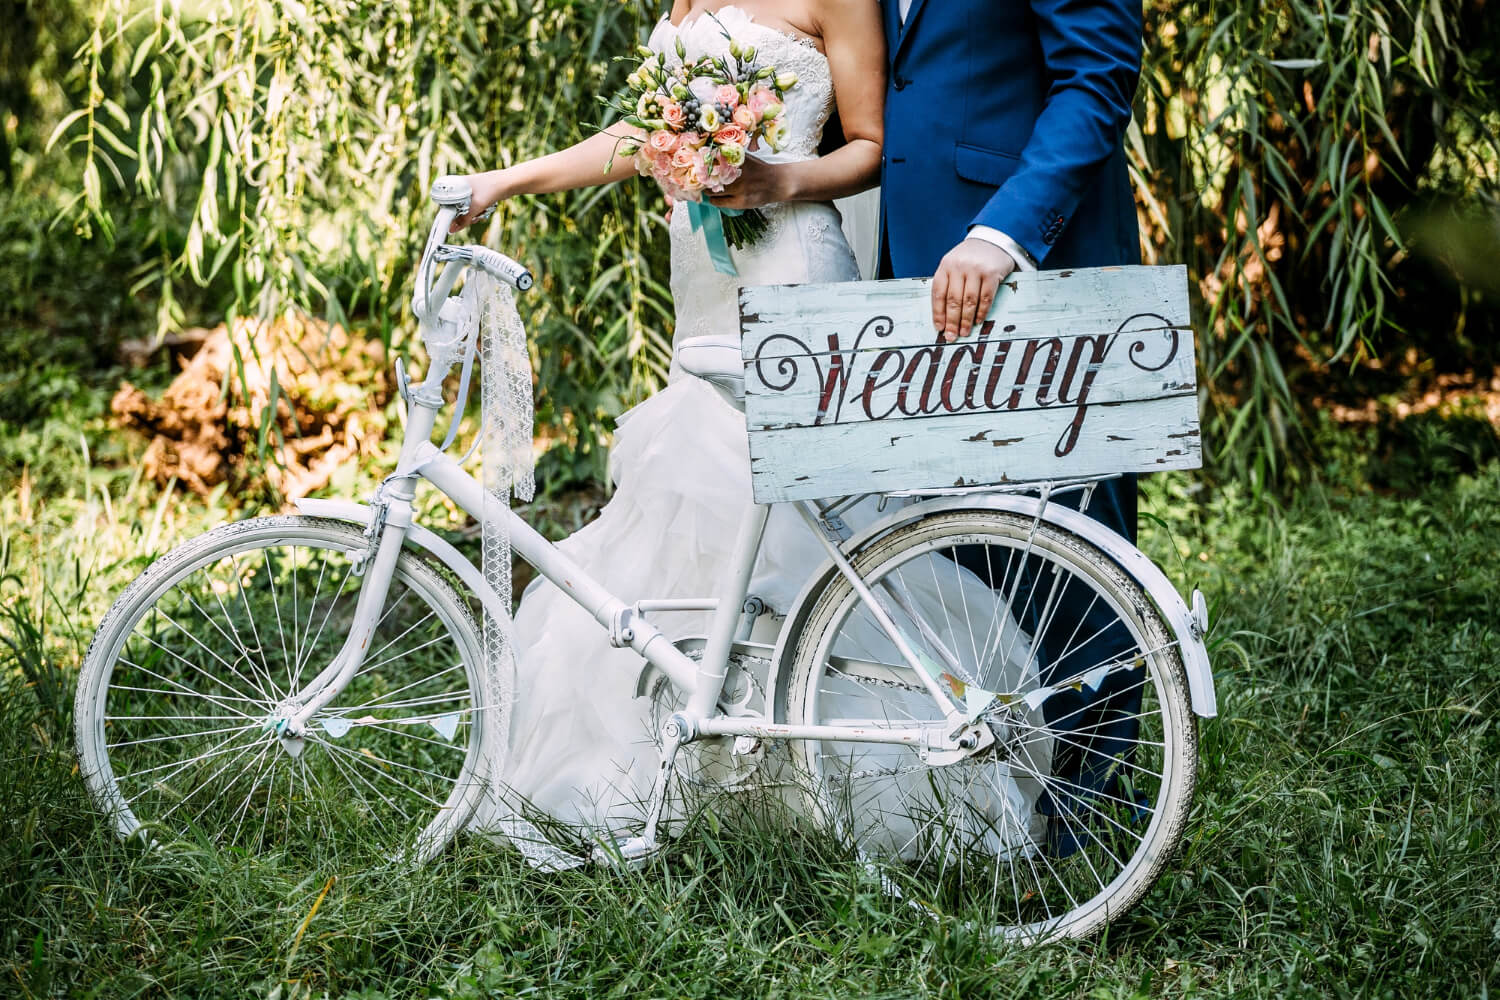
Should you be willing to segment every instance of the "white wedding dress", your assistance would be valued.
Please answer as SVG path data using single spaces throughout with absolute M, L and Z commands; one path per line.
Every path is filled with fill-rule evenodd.
M 514 619 L 515 695 L 501 780 L 503 802 L 483 808 L 474 825 L 514 833 L 512 810 L 528 807 L 601 840 L 638 833 L 660 760 L 650 701 L 635 696 L 643 660 L 630 649 L 612 648 L 595 620 L 544 579 L 527 589 Z M 645 598 L 714 596 L 740 524 L 752 501 L 745 418 L 714 388 L 673 363 L 667 387 L 620 417 L 609 464 L 616 491 L 597 519 L 558 545 L 611 592 L 628 603 Z M 675 305 L 674 348 L 686 339 L 738 331 L 737 291 L 741 285 L 847 281 L 860 277 L 836 208 L 827 202 L 768 205 L 769 231 L 751 246 L 731 251 L 738 276 L 721 274 L 713 267 L 702 233 L 692 231 L 687 211 L 674 212 L 671 224 L 671 288 Z M 679 38 L 690 56 L 727 51 L 727 33 L 758 48 L 759 60 L 796 73 L 800 82 L 786 95 L 787 144 L 768 161 L 813 159 L 834 104 L 829 62 L 809 41 L 760 24 L 731 6 L 677 28 L 664 18 L 651 35 L 650 47 L 674 61 Z M 780 615 L 825 557 L 821 546 L 789 506 L 772 509 L 750 590 Z M 709 613 L 654 614 L 652 620 L 669 638 L 707 634 Z

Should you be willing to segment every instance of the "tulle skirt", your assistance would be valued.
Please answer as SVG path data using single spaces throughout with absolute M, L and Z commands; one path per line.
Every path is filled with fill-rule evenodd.
M 558 545 L 609 591 L 629 604 L 640 599 L 714 597 L 720 591 L 738 530 L 752 503 L 744 416 L 707 383 L 685 375 L 621 417 L 611 457 L 611 476 L 618 488 L 598 518 Z M 635 696 L 643 661 L 633 650 L 610 647 L 605 630 L 551 583 L 541 578 L 524 594 L 514 622 L 518 673 L 503 784 L 538 810 L 561 822 L 598 832 L 628 830 L 641 819 L 659 763 L 651 702 Z M 750 588 L 775 612 L 783 613 L 823 557 L 820 546 L 790 507 L 772 509 Z M 707 634 L 709 613 L 673 612 L 654 615 L 651 621 L 670 638 Z

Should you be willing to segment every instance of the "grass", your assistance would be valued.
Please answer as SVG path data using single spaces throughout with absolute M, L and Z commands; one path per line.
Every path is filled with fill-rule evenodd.
M 699 824 L 649 871 L 533 874 L 506 850 L 469 838 L 416 872 L 307 871 L 272 860 L 184 848 L 168 857 L 116 841 L 89 805 L 69 751 L 71 688 L 94 622 L 150 555 L 226 516 L 224 509 L 157 493 L 123 464 L 96 466 L 63 434 L 47 456 L 46 493 L 13 480 L 0 505 L 0 996 L 476 997 L 480 996 L 845 997 L 1485 996 L 1500 980 L 1500 882 L 1492 851 L 1500 835 L 1500 743 L 1494 722 L 1500 690 L 1499 462 L 1429 481 L 1400 494 L 1370 491 L 1342 464 L 1282 506 L 1229 487 L 1211 495 L 1182 475 L 1147 482 L 1145 545 L 1182 587 L 1201 586 L 1212 602 L 1220 717 L 1204 724 L 1200 789 L 1183 853 L 1141 906 L 1099 940 L 1028 951 L 1002 948 L 956 923 L 921 918 L 881 893 L 849 858 L 818 840 Z M 103 435 L 102 425 L 86 420 L 76 428 L 85 441 Z

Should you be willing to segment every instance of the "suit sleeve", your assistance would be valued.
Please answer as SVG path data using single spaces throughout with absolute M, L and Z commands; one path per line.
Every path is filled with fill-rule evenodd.
M 1143 30 L 1141 0 L 1030 0 L 1049 86 L 1041 114 L 1020 156 L 1020 166 L 970 223 L 998 230 L 1022 245 L 1038 262 L 1043 261 L 1104 163 L 1120 146 L 1129 120 L 1141 66 Z

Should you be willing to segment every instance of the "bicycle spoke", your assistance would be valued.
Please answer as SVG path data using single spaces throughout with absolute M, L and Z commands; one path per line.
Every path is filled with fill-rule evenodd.
M 291 618 L 293 625 L 293 660 L 287 664 L 288 684 L 287 692 L 289 697 L 295 694 L 293 686 L 294 680 L 293 671 L 300 664 L 302 656 L 299 599 L 299 562 L 298 557 L 299 547 L 295 545 L 292 548 L 292 611 Z
M 216 779 L 229 767 L 256 747 L 257 743 L 251 742 L 246 745 L 242 752 L 224 763 L 216 771 L 177 802 L 158 818 L 163 823 L 179 808 L 184 805 Z M 262 755 L 273 746 L 268 742 L 262 751 Z
M 237 649 L 248 662 L 252 662 L 243 643 L 227 634 L 212 615 L 200 606 L 191 594 L 178 583 L 173 589 L 182 595 L 188 602 L 214 629 L 231 647 Z M 189 632 L 158 608 L 156 612 L 186 634 L 243 681 L 251 686 L 265 699 L 266 694 L 257 682 L 239 673 L 233 666 L 202 643 L 193 633 Z
M 314 736 L 313 740 L 334 753 L 347 758 L 350 763 L 354 763 L 371 770 L 384 779 L 400 786 L 435 807 L 441 807 L 442 803 L 386 771 L 381 765 L 393 763 L 333 744 Z M 426 774 L 432 774 L 415 768 L 408 768 Z
M 466 691 L 454 691 L 454 692 L 417 697 L 400 701 L 390 702 L 384 700 L 399 692 L 392 692 L 358 705 L 341 707 L 342 713 L 347 714 L 356 711 L 376 708 L 383 709 L 422 707 L 470 700 L 470 694 Z
M 147 642 L 161 650 L 168 655 L 232 692 L 238 696 L 243 696 L 243 692 L 235 688 L 216 675 L 211 673 L 148 636 L 143 636 Z M 120 660 L 168 683 L 177 683 L 161 675 L 155 673 L 143 665 L 133 663 L 127 660 L 122 656 Z M 198 694 L 185 686 L 178 684 L 186 690 Z
M 400 653 L 396 655 L 363 667 L 353 676 L 358 677 L 413 654 L 447 639 L 447 635 L 441 635 L 429 640 L 414 648 Z
M 410 625 L 398 635 L 389 640 L 377 649 L 367 655 L 367 660 L 378 656 L 393 645 L 434 617 L 433 612 L 429 611 L 425 616 Z M 434 639 L 405 653 L 399 653 L 384 662 L 390 662 L 416 651 L 434 642 L 442 640 L 446 636 L 439 636 Z M 377 629 L 394 610 L 394 604 L 382 616 L 377 625 Z M 404 591 L 396 604 L 403 600 L 409 591 Z M 361 669 L 361 673 L 374 668 L 372 665 Z
M 231 554 L 230 558 L 235 570 L 235 577 L 237 581 L 241 581 L 238 591 L 242 605 L 245 609 L 251 630 L 258 650 L 265 651 L 266 647 L 260 636 L 254 612 L 250 609 L 243 581 L 245 577 L 239 566 L 237 555 Z M 276 692 L 274 684 L 271 680 L 269 667 L 262 657 L 261 666 L 268 686 L 273 694 L 276 694 L 276 700 L 280 699 L 280 694 Z
M 467 753 L 468 746 L 429 738 L 409 731 L 403 731 L 374 723 L 369 723 L 364 727 L 398 736 L 404 739 L 412 740 L 435 746 L 450 751 L 455 751 L 461 753 Z
M 327 610 L 319 624 L 318 630 L 307 646 L 309 656 L 316 649 L 329 620 L 338 604 L 338 596 L 344 593 L 348 581 L 354 570 L 354 564 L 352 560 L 346 568 L 344 577 L 340 582 L 337 594 L 330 598 Z M 298 665 L 294 683 L 296 688 L 300 691 L 301 677 L 306 661 L 301 661 Z M 311 623 L 311 617 L 315 609 L 315 601 L 310 605 L 309 620 L 309 627 Z M 325 553 L 323 564 L 326 569 L 327 558 Z M 320 585 L 323 578 L 320 570 Z
M 268 742 L 252 762 L 250 766 L 255 774 L 255 778 L 245 798 L 241 808 L 247 806 L 259 782 L 260 776 L 263 772 L 262 763 L 275 749 L 274 744 Z M 196 826 L 201 817 L 210 809 L 219 803 L 216 798 L 211 797 L 209 801 L 189 822 L 189 828 Z M 235 830 L 227 842 L 232 845 L 238 842 L 239 827 L 237 824 Z M 229 818 L 229 822 L 234 822 L 235 816 L 240 810 L 236 810 Z
M 255 665 L 255 658 L 250 656 L 249 649 L 242 637 L 232 615 L 223 601 L 211 579 L 206 589 L 213 595 L 224 616 L 226 621 L 234 635 L 233 644 L 239 651 L 250 665 L 253 673 Z M 268 674 L 268 669 L 262 661 L 260 665 L 263 672 Z M 203 567 L 203 573 L 208 576 L 208 567 Z M 258 683 L 253 686 L 260 690 Z M 262 689 L 260 693 L 265 697 L 265 693 Z M 241 592 L 243 587 L 237 587 Z
M 118 722 L 123 721 L 224 721 L 242 719 L 243 715 L 223 716 L 169 715 L 132 716 L 124 715 L 111 715 L 106 717 L 108 721 Z
M 259 723 L 251 723 L 243 726 L 194 731 L 186 734 L 171 734 L 133 740 L 128 740 L 106 744 L 107 749 L 119 749 L 125 747 L 169 741 L 178 741 L 189 738 L 216 735 L 226 733 L 247 731 L 258 727 Z
M 397 803 L 384 794 L 360 773 L 348 768 L 333 754 L 328 754 L 326 759 L 342 774 L 352 787 L 356 787 L 351 777 L 364 785 L 395 812 L 399 813 L 404 821 L 409 825 L 412 821 L 410 815 Z M 372 809 L 367 811 L 384 835 L 389 833 L 378 809 Z
M 221 695 L 209 696 L 186 687 L 173 691 L 162 689 L 111 683 L 110 690 L 130 691 L 174 697 L 192 697 L 207 700 L 217 705 L 222 701 L 238 701 L 261 706 L 266 704 L 263 700 L 249 697 Z M 136 669 L 150 673 L 148 670 L 122 656 L 119 662 Z M 241 714 L 241 717 L 249 718 L 249 716 Z M 168 683 L 176 683 L 169 680 Z
M 186 769 L 205 760 L 211 759 L 240 749 L 244 746 L 253 745 L 254 739 L 250 743 L 231 746 L 225 745 L 236 742 L 237 737 L 251 727 L 247 727 L 235 734 L 231 734 L 208 751 L 181 762 L 175 761 L 125 773 L 120 776 L 121 780 L 128 780 L 169 768 L 175 768 L 171 773 L 151 783 L 153 785 L 161 785 Z M 143 789 L 134 796 L 122 799 L 129 806 L 147 790 Z
M 278 588 L 276 583 L 275 574 L 270 561 L 270 554 L 268 549 L 262 549 L 263 563 L 266 570 L 266 580 L 271 596 L 277 627 L 277 634 L 283 657 L 283 663 L 286 667 L 289 685 L 291 678 L 291 660 L 286 645 L 285 626 L 283 622 L 279 604 Z

